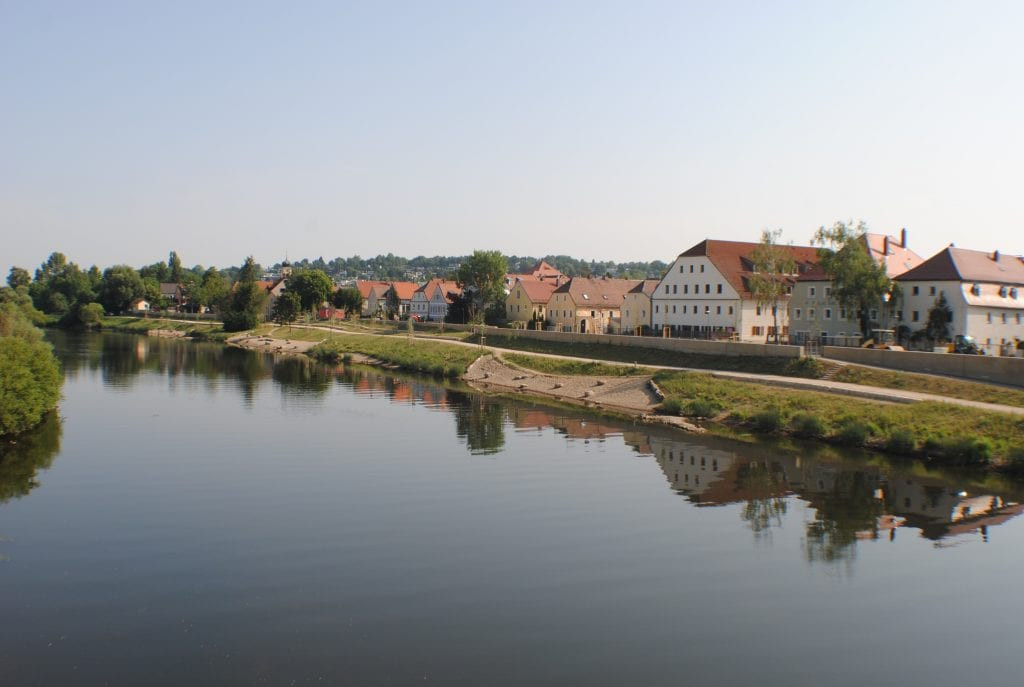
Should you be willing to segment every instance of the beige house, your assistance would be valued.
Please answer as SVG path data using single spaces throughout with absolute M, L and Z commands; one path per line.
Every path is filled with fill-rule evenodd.
M 643 334 L 649 332 L 651 324 L 652 304 L 651 298 L 659 283 L 658 279 L 650 279 L 640 282 L 625 295 L 621 317 L 621 334 Z
M 842 307 L 832 296 L 832 280 L 819 266 L 797 278 L 788 306 L 791 342 L 800 343 L 810 340 L 816 340 L 828 345 L 860 345 L 862 338 L 858 314 Z M 907 231 L 903 228 L 899 239 L 892 236 L 874 233 L 865 233 L 863 247 L 876 262 L 884 266 L 889 278 L 895 278 L 921 264 L 923 259 L 907 247 Z M 880 303 L 867 313 L 874 329 L 895 329 L 900 323 L 901 306 L 897 303 Z
M 529 279 L 515 281 L 506 300 L 506 315 L 509 322 L 520 323 L 529 329 L 531 322 L 544 322 L 548 303 L 557 286 L 556 281 L 541 281 Z
M 640 283 L 640 280 L 573 277 L 567 282 L 557 287 L 552 293 L 546 310 L 548 327 L 556 331 L 605 334 L 603 333 L 621 333 L 621 313 L 626 294 Z
M 455 281 L 436 279 L 431 279 L 414 292 L 410 302 L 410 315 L 422 321 L 444 321 L 448 313 L 448 308 L 452 301 L 452 295 L 461 294 L 461 289 Z
M 356 280 L 355 287 L 359 292 L 363 300 L 360 313 L 362 317 L 368 317 L 376 311 L 370 309 L 370 297 L 373 289 L 378 286 L 386 288 L 387 282 L 383 281 L 369 280 Z
M 652 296 L 653 312 L 651 326 L 655 332 L 665 333 L 666 328 L 672 336 L 703 338 L 728 338 L 742 341 L 763 342 L 774 333 L 775 319 L 771 307 L 758 305 L 749 287 L 749 280 L 754 274 L 753 254 L 760 244 L 707 239 L 680 254 L 660 281 Z M 817 250 L 813 247 L 779 246 L 790 253 L 798 269 L 790 278 L 794 280 L 811 269 L 817 260 Z M 788 321 L 785 303 L 780 303 L 777 314 L 778 325 L 783 336 L 787 333 Z
M 505 287 L 507 291 L 510 291 L 517 281 L 525 281 L 529 280 L 534 281 L 553 282 L 558 285 L 569 279 L 556 268 L 542 259 L 527 272 L 522 274 L 514 274 L 510 273 L 505 275 Z

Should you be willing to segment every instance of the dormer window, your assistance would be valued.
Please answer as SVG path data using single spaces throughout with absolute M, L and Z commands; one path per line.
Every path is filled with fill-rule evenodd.
M 589 300 L 589 295 L 585 293 L 583 293 L 582 296 L 584 300 Z
M 1016 299 L 1018 298 L 1018 288 L 1014 287 L 1010 289 L 1010 294 L 1011 298 Z
M 1001 286 L 999 291 L 999 295 L 1004 298 L 1007 296 L 1008 292 L 1008 288 L 1005 286 Z
M 976 296 L 980 296 L 981 292 L 980 285 L 976 283 L 972 285 L 971 289 L 971 293 Z

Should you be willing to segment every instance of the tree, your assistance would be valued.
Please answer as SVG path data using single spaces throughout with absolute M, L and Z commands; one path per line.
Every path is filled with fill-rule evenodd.
M 400 300 L 397 292 L 393 285 L 386 291 L 385 306 L 386 315 L 387 319 L 397 319 L 400 309 Z
M 68 262 L 63 254 L 55 252 L 51 254 L 35 273 L 35 279 L 29 286 L 29 292 L 36 307 L 46 313 L 64 315 L 73 309 L 78 302 L 87 303 L 95 300 L 94 288 L 88 273 L 84 272 L 73 262 Z
M 862 336 L 866 339 L 870 336 L 871 322 L 869 314 L 871 309 L 880 307 L 884 295 L 892 293 L 893 285 L 882 264 L 875 261 L 868 252 L 865 235 L 869 227 L 861 221 L 854 227 L 849 223 L 837 222 L 830 228 L 820 227 L 812 241 L 822 247 L 818 250 L 820 265 L 833 281 L 832 294 L 842 307 L 857 313 Z
M 17 288 L 20 286 L 28 287 L 31 281 L 31 277 L 28 271 L 23 268 L 14 266 L 10 268 L 9 274 L 7 278 L 7 284 L 12 288 Z
M 257 283 L 258 268 L 250 255 L 239 272 L 239 280 L 235 283 L 233 291 L 228 300 L 228 304 L 222 315 L 225 331 L 240 331 L 253 328 L 259 324 L 263 316 L 267 295 L 264 289 Z
M 346 315 L 357 314 L 361 312 L 363 302 L 363 298 L 359 290 L 355 288 L 348 287 L 337 290 L 333 295 L 332 302 L 335 307 L 344 311 Z
M 123 312 L 129 309 L 133 301 L 143 297 L 146 291 L 143 280 L 135 269 L 127 265 L 117 265 L 104 270 L 99 297 L 100 302 L 108 312 L 117 313 Z
M 220 307 L 229 290 L 228 284 L 224 277 L 219 272 L 216 267 L 210 267 L 204 272 L 198 294 L 199 304 L 209 307 Z
M 46 413 L 55 407 L 59 398 L 63 377 L 51 347 L 43 341 L 41 332 L 33 326 L 19 307 L 13 303 L 7 302 L 0 305 L 0 436 L 18 434 L 38 424 Z
M 274 322 L 283 325 L 290 324 L 296 320 L 301 310 L 301 302 L 297 293 L 285 290 L 275 301 L 272 308 L 271 316 Z
M 287 290 L 297 294 L 300 300 L 302 310 L 308 311 L 317 309 L 325 301 L 329 300 L 333 292 L 333 283 L 329 276 L 321 270 L 313 269 L 294 272 L 286 279 Z
M 950 336 L 949 329 L 949 325 L 952 320 L 953 313 L 943 293 L 940 295 L 928 312 L 928 318 L 925 327 L 925 331 L 929 339 L 937 343 L 944 343 L 949 341 Z
M 498 251 L 485 251 L 477 250 L 460 264 L 456 277 L 457 282 L 467 296 L 469 321 L 482 322 L 484 312 L 489 306 L 497 302 L 503 302 L 505 297 L 504 288 L 505 275 L 508 270 L 507 259 Z
M 748 281 L 749 288 L 758 306 L 771 308 L 775 338 L 775 344 L 779 343 L 778 307 L 789 291 L 791 277 L 796 271 L 797 265 L 791 254 L 778 244 L 782 229 L 762 231 L 761 241 L 751 254 L 754 272 Z M 769 338 L 766 332 L 766 344 Z
M 184 272 L 181 261 L 176 252 L 172 250 L 170 251 L 167 263 L 168 267 L 168 281 L 175 283 L 181 283 L 184 277 Z

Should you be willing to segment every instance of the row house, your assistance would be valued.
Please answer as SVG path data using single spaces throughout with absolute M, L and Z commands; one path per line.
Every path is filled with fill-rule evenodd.
M 648 279 L 640 282 L 629 291 L 625 296 L 622 309 L 621 324 L 621 333 L 639 335 L 648 333 L 651 326 L 652 304 L 652 297 L 659 283 L 658 279 Z
M 381 287 L 386 289 L 387 281 L 371 280 L 360 280 L 355 281 L 355 287 L 359 292 L 362 298 L 362 303 L 360 315 L 363 317 L 367 317 L 376 312 L 370 309 L 370 296 L 375 287 Z
M 383 282 L 376 284 L 369 289 L 369 293 L 366 299 L 366 309 L 371 317 L 384 316 L 388 313 L 388 300 L 393 297 L 397 302 L 398 308 L 395 314 L 399 317 L 404 317 L 409 314 L 413 295 L 420 286 L 413 282 L 396 281 L 394 282 Z
M 639 284 L 640 280 L 573 277 L 553 291 L 547 307 L 547 321 L 556 331 L 603 334 L 621 332 L 621 313 L 626 294 Z
M 410 315 L 420 321 L 443 321 L 447 316 L 449 307 L 455 297 L 463 292 L 456 282 L 448 280 L 436 279 L 431 279 L 413 293 L 409 311 Z
M 523 323 L 524 327 L 529 327 L 531 322 L 544 322 L 547 318 L 547 308 L 553 293 L 559 284 L 556 280 L 536 280 L 526 279 L 516 281 L 511 288 L 506 300 L 506 316 L 509 322 L 516 323 Z
M 653 331 L 677 336 L 730 338 L 734 340 L 758 342 L 774 334 L 774 320 L 772 308 L 758 305 L 750 291 L 749 280 L 754 275 L 753 254 L 760 244 L 756 243 L 707 239 L 680 254 L 659 282 L 651 298 L 653 310 L 651 324 Z M 812 269 L 817 260 L 817 250 L 812 247 L 778 246 L 790 254 L 797 266 L 797 271 L 789 277 L 793 280 Z M 785 304 L 781 303 L 776 316 L 783 335 L 788 332 L 788 319 Z
M 950 335 L 972 336 L 989 354 L 1006 353 L 1024 337 L 1024 257 L 1002 254 L 998 251 L 988 252 L 958 248 L 950 245 L 921 264 L 896 278 L 902 294 L 902 323 L 914 330 L 924 329 L 930 310 L 934 307 L 940 296 L 944 296 L 952 313 Z
M 832 294 L 832 279 L 818 266 L 797 278 L 789 303 L 790 340 L 796 343 L 819 339 L 823 344 L 859 346 L 862 338 L 858 314 L 841 306 Z M 877 264 L 883 266 L 889 279 L 894 279 L 923 263 L 923 259 L 907 247 L 907 230 L 903 228 L 899 237 L 875 233 L 867 233 L 863 235 L 862 247 Z M 902 310 L 897 302 L 880 302 L 867 313 L 873 328 L 894 329 L 899 323 Z

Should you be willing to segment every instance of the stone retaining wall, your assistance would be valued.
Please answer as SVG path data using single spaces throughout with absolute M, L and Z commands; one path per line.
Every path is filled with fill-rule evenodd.
M 972 380 L 1010 385 L 1024 388 L 1024 358 L 985 356 L 942 353 L 853 348 L 825 346 L 822 351 L 823 357 L 848 362 L 905 371 L 927 373 L 965 378 Z

